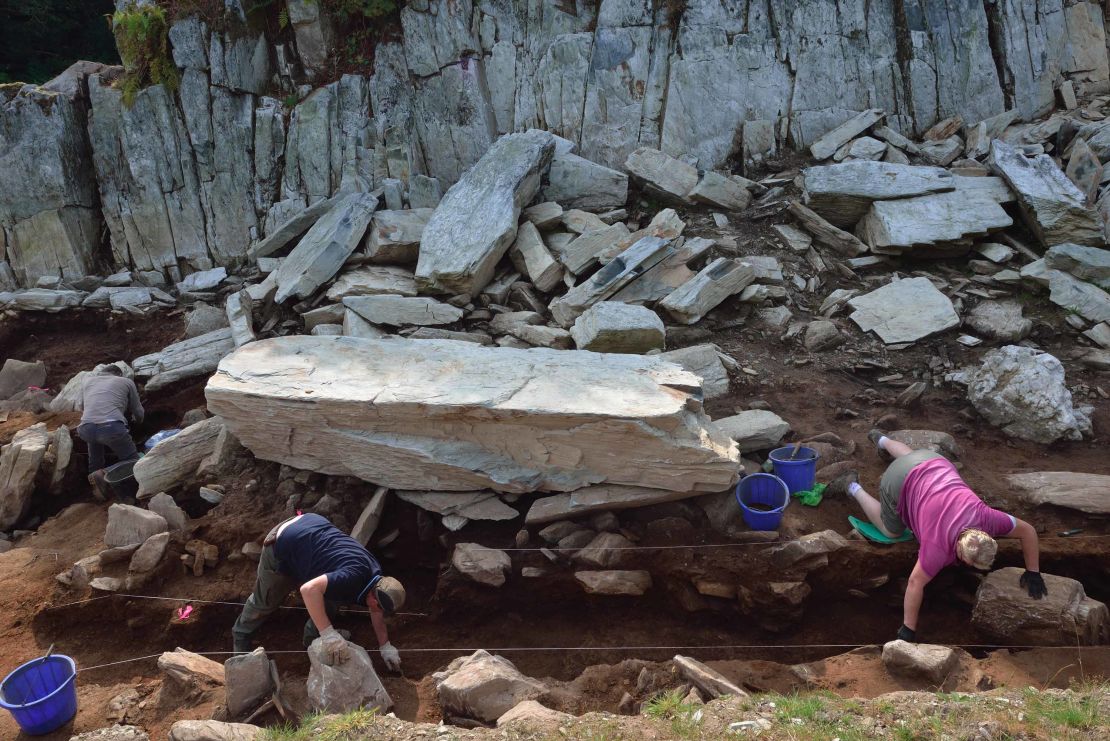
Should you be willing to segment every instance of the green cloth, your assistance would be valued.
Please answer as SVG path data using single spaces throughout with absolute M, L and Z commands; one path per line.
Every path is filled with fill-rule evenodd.
M 799 499 L 803 505 L 814 507 L 818 506 L 823 497 L 823 493 L 828 485 L 823 483 L 816 483 L 811 490 L 794 492 L 792 496 Z
M 905 542 L 914 539 L 914 535 L 911 530 L 907 528 L 899 537 L 891 539 L 884 534 L 875 526 L 872 523 L 863 521 L 853 516 L 849 516 L 848 519 L 852 527 L 858 532 L 870 541 L 882 544 L 891 544 Z

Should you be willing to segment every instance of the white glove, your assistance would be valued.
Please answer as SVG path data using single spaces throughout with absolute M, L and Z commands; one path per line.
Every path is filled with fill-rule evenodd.
M 380 646 L 381 657 L 389 670 L 395 672 L 399 672 L 401 668 L 401 663 L 398 650 L 389 642 Z
M 320 637 L 322 641 L 323 654 L 327 664 L 331 666 L 341 664 L 348 660 L 350 654 L 347 642 L 332 625 L 320 633 Z

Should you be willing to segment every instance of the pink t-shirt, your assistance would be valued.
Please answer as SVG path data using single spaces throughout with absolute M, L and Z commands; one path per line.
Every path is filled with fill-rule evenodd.
M 1012 516 L 987 506 L 964 482 L 951 462 L 944 458 L 936 458 L 924 462 L 914 467 L 905 479 L 898 505 L 898 514 L 915 535 L 920 544 L 919 561 L 924 571 L 931 577 L 956 561 L 956 542 L 962 532 L 970 528 L 979 529 L 993 537 L 999 537 L 1009 534 L 1017 524 Z

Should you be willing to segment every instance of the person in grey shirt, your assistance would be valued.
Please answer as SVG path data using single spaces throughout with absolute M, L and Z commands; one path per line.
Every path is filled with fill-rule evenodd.
M 128 416 L 137 423 L 143 421 L 144 413 L 135 383 L 122 375 L 120 368 L 114 365 L 106 365 L 86 381 L 83 391 L 83 414 L 76 433 L 87 443 L 89 462 L 89 481 L 100 496 L 106 498 L 109 490 L 104 474 L 106 452 L 109 448 L 120 462 L 138 459 L 139 455 L 131 436 L 127 421 Z

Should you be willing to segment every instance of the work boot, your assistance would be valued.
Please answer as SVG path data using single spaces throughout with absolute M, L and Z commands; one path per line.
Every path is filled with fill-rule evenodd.
M 843 497 L 847 496 L 849 487 L 854 483 L 858 483 L 858 472 L 854 470 L 849 470 L 834 479 L 825 489 L 824 496 L 829 497 Z
M 93 492 L 97 499 L 101 501 L 107 501 L 111 496 L 111 488 L 107 481 L 104 469 L 99 469 L 89 474 L 87 478 L 88 482 L 92 486 Z
M 878 429 L 873 429 L 868 432 L 868 439 L 875 445 L 877 449 L 882 450 L 879 444 L 879 440 L 886 435 L 884 432 Z

